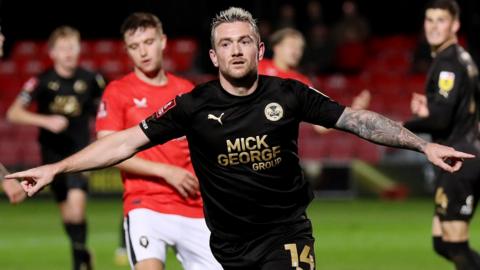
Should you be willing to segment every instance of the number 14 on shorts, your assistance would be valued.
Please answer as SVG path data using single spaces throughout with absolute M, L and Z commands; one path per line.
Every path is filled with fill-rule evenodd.
M 305 263 L 309 265 L 309 270 L 313 270 L 315 267 L 314 257 L 310 254 L 311 249 L 310 246 L 306 245 L 304 247 L 300 254 L 300 257 L 299 255 L 296 242 L 291 244 L 285 244 L 284 246 L 285 250 L 289 251 L 291 256 L 291 263 L 292 267 L 295 267 L 295 270 L 305 270 L 307 269 L 302 269 L 299 265 L 300 262 Z

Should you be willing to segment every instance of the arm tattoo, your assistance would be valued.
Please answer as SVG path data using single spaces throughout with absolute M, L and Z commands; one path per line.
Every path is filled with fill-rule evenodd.
M 422 152 L 427 143 L 426 141 L 420 138 L 398 123 L 379 114 L 365 110 L 353 110 L 347 107 L 339 119 L 336 124 L 336 128 L 355 134 L 362 138 L 378 144 L 389 146 L 414 150 Z

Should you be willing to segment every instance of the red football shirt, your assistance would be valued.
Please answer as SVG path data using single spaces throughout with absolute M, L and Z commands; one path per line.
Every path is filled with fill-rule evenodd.
M 167 73 L 168 84 L 161 86 L 154 86 L 141 81 L 133 72 L 118 80 L 112 81 L 105 89 L 97 116 L 96 131 L 119 131 L 137 125 L 144 119 L 151 115 L 169 101 L 179 94 L 188 92 L 193 88 L 193 84 L 188 81 Z M 160 178 L 142 176 L 122 171 L 121 173 L 124 186 L 124 193 L 123 198 L 125 215 L 131 210 L 138 208 L 146 208 L 163 213 L 180 215 L 195 218 L 203 217 L 203 203 L 200 197 L 195 199 L 189 198 L 185 199 L 170 185 L 166 183 L 164 179 Z M 137 153 L 137 157 L 152 161 L 174 165 L 188 170 L 193 173 L 193 168 L 191 163 L 187 140 L 183 137 L 168 142 Z
M 313 86 L 312 82 L 305 76 L 293 70 L 285 71 L 280 70 L 274 63 L 273 60 L 269 59 L 263 59 L 259 64 L 258 70 L 259 74 L 271 76 L 274 76 L 287 79 L 294 79 L 299 81 L 309 86 Z

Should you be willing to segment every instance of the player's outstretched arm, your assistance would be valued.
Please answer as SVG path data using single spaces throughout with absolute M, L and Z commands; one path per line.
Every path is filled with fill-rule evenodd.
M 379 114 L 365 110 L 355 110 L 347 107 L 335 125 L 336 128 L 353 133 L 365 139 L 375 143 L 399 148 L 403 148 L 422 152 L 427 156 L 428 160 L 437 166 L 447 171 L 452 172 L 459 170 L 462 164 L 462 159 L 467 158 L 473 158 L 473 155 L 457 151 L 453 148 L 437 144 L 427 142 L 414 134 L 400 124 Z
M 56 174 L 89 170 L 111 166 L 130 157 L 140 150 L 140 148 L 146 145 L 150 142 L 148 138 L 138 126 L 133 127 L 110 135 L 96 141 L 82 150 L 74 154 L 59 162 L 42 166 L 28 170 L 11 174 L 6 176 L 7 179 L 13 179 L 14 178 L 21 179 L 22 186 L 29 196 L 31 196 L 50 183 Z

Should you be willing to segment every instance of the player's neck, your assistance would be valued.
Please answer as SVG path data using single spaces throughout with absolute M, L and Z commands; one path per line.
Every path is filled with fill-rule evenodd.
M 68 68 L 58 64 L 54 64 L 54 69 L 55 71 L 60 77 L 65 78 L 69 78 L 73 77 L 74 73 L 75 73 L 76 67 L 74 68 Z
M 288 71 L 292 69 L 288 66 L 289 65 L 285 63 L 279 60 L 280 59 L 273 58 L 273 62 L 276 67 L 282 71 Z
M 157 86 L 162 86 L 166 84 L 168 80 L 165 71 L 162 69 L 158 69 L 160 70 L 150 73 L 145 73 L 140 70 L 141 69 L 136 68 L 135 67 L 134 72 L 139 79 L 145 83 Z
M 456 36 L 453 37 L 447 40 L 443 43 L 438 46 L 433 46 L 431 47 L 432 57 L 434 57 L 447 48 L 453 44 L 459 43 L 458 42 L 458 40 Z
M 226 78 L 223 74 L 219 73 L 219 80 L 221 85 L 226 91 L 232 95 L 237 96 L 246 96 L 252 94 L 256 89 L 258 85 L 258 74 L 256 73 L 250 75 L 240 79 Z

